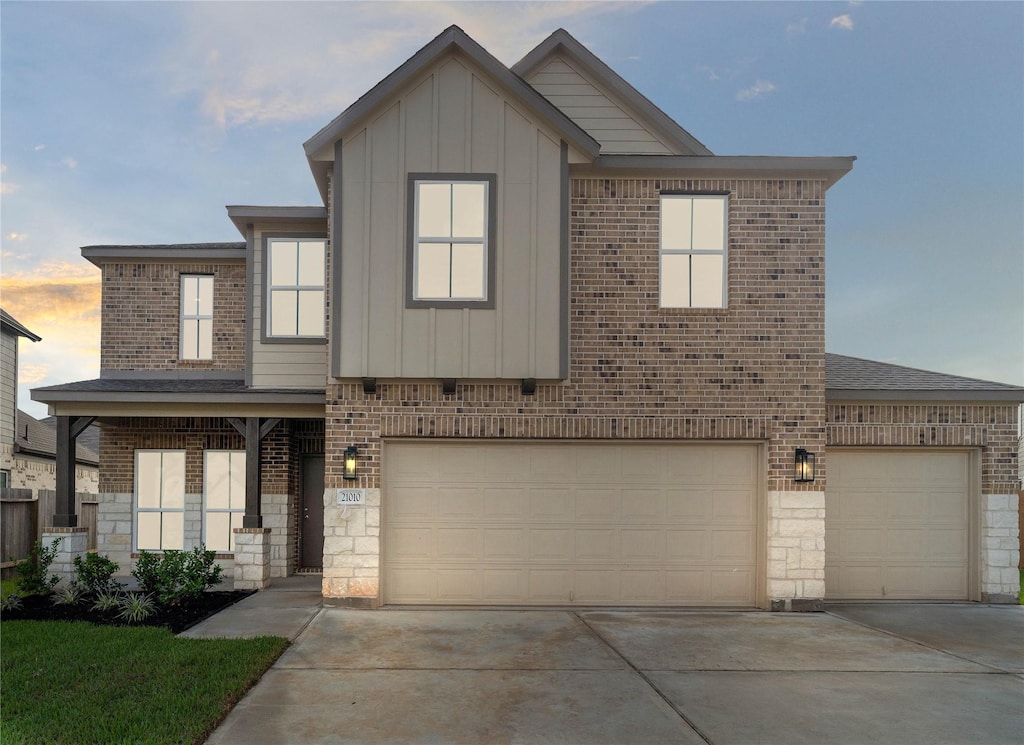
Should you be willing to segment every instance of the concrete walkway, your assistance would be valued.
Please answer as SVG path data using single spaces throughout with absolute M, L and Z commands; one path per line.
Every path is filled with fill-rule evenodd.
M 322 579 L 320 575 L 294 575 L 284 579 L 275 579 L 269 589 L 252 595 L 185 631 L 179 636 L 193 638 L 280 636 L 294 641 L 320 610 L 322 605 Z
M 441 743 L 887 743 L 1021 743 L 1024 734 L 1024 608 L 971 605 L 832 605 L 825 614 L 784 614 L 736 612 L 519 610 L 403 610 L 364 611 L 324 608 L 305 591 L 281 586 L 244 601 L 188 632 L 193 636 L 282 634 L 296 641 L 207 741 L 212 744 L 363 743 L 410 742 Z

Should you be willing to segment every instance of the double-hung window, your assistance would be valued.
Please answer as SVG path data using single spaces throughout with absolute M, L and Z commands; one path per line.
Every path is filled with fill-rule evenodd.
M 181 360 L 212 360 L 213 322 L 213 275 L 182 275 L 180 279 L 180 356 Z
M 321 239 L 269 238 L 267 242 L 267 291 L 266 336 L 271 338 L 312 339 L 322 339 L 325 335 L 325 262 L 326 242 Z
M 243 527 L 245 503 L 245 473 L 246 451 L 232 451 L 206 450 L 204 454 L 204 543 L 207 549 L 220 552 L 230 552 L 234 550 L 234 529 Z
M 728 197 L 724 195 L 684 195 L 662 194 L 660 205 L 660 306 L 664 308 L 725 308 L 727 301 L 727 231 Z
M 408 281 L 409 287 L 408 304 L 413 307 L 453 305 L 459 307 L 493 307 L 495 176 L 488 174 L 411 174 L 409 179 L 410 223 Z
M 137 450 L 135 460 L 136 500 L 136 549 L 161 551 L 171 549 L 182 549 L 184 538 L 185 450 Z

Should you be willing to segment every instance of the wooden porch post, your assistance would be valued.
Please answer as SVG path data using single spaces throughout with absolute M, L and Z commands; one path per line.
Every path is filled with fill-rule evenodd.
M 246 483 L 245 512 L 243 519 L 243 528 L 262 528 L 261 499 L 261 490 L 262 440 L 282 419 L 274 418 L 261 422 L 259 417 L 246 417 L 244 422 L 238 418 L 228 418 L 229 423 L 246 439 Z
M 55 511 L 52 523 L 52 527 L 77 528 L 77 517 L 75 503 L 76 479 L 76 438 L 94 421 L 95 417 L 89 416 L 57 416 L 56 445 L 56 488 Z

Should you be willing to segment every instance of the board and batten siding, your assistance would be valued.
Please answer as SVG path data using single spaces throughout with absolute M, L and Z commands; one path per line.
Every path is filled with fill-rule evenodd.
M 302 388 L 323 389 L 327 378 L 327 345 L 322 343 L 267 343 L 262 340 L 263 325 L 265 321 L 264 306 L 265 302 L 263 274 L 264 268 L 263 234 L 282 235 L 300 233 L 323 232 L 322 225 L 297 228 L 293 225 L 283 226 L 264 225 L 254 231 L 254 249 L 252 253 L 252 322 L 249 330 L 251 342 L 251 388 Z
M 17 397 L 17 367 L 18 337 L 12 334 L 2 333 L 0 337 L 0 398 L 0 443 L 12 446 L 14 441 L 16 401 Z
M 559 57 L 554 57 L 529 77 L 528 82 L 546 98 L 601 144 L 601 154 L 673 154 L 673 150 L 642 124 L 611 96 L 581 74 L 567 61 Z
M 559 378 L 563 330 L 561 303 L 561 202 L 562 155 L 560 138 L 533 120 L 524 107 L 507 97 L 466 59 L 455 55 L 437 64 L 396 97 L 392 104 L 342 139 L 341 189 L 335 188 L 332 198 L 341 201 L 341 244 L 333 253 L 340 256 L 340 343 L 334 346 L 340 377 L 489 378 Z M 405 303 L 408 173 L 496 173 L 495 308 L 407 308 Z

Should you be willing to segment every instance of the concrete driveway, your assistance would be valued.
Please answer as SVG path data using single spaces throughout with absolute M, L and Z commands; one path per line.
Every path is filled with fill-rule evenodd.
M 210 738 L 209 743 L 498 743 L 1015 743 L 1024 741 L 1024 608 L 969 605 L 847 605 L 816 614 L 528 610 L 318 610 L 287 651 Z

